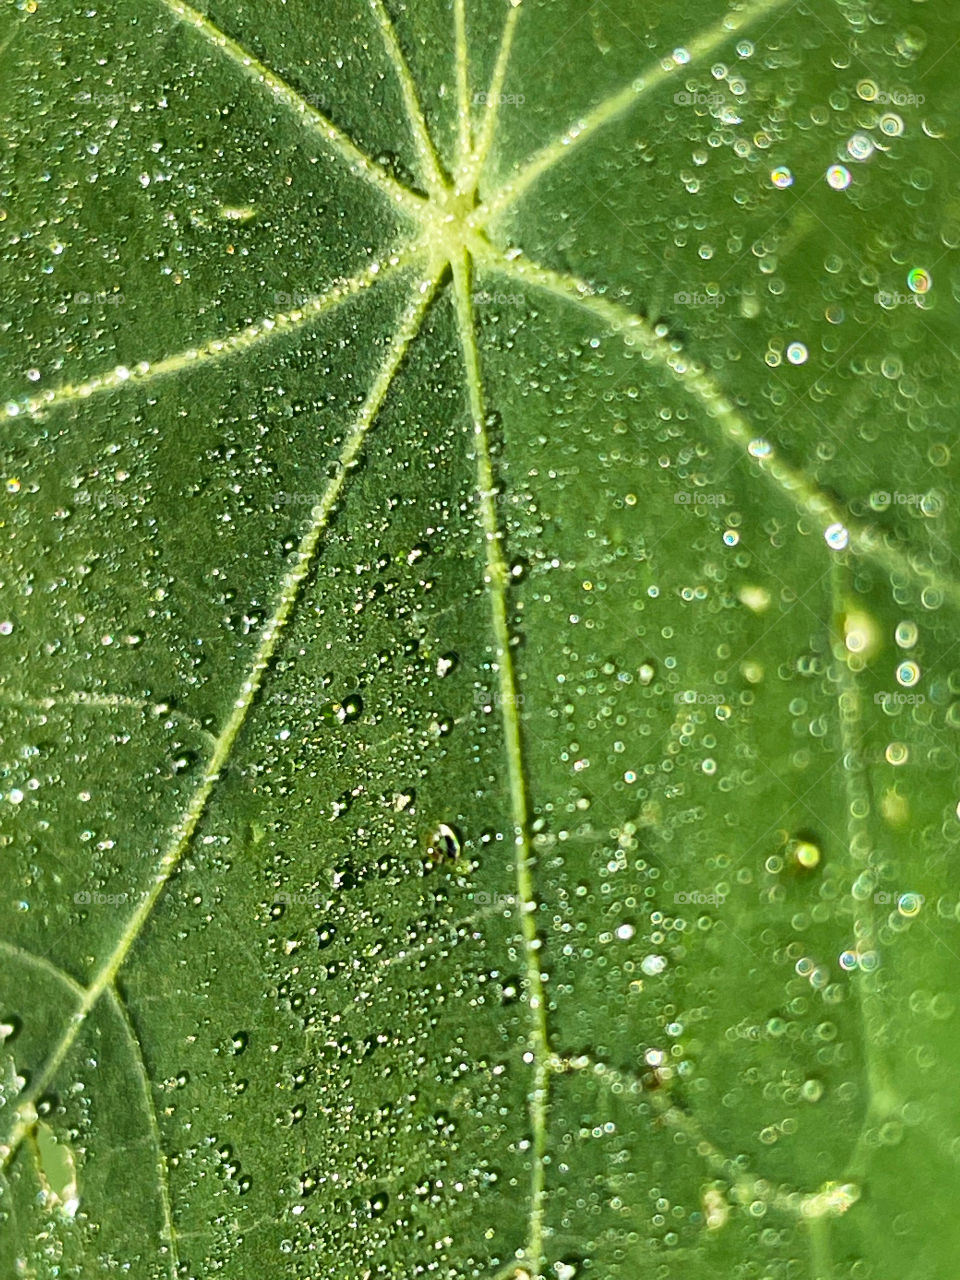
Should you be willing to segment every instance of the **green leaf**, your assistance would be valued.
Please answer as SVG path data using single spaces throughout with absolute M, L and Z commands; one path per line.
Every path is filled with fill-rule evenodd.
M 4 858 L 0 1008 L 0 1274 L 24 1277 L 477 1277 L 878 1280 L 949 1275 L 959 1242 L 951 1208 L 957 1178 L 958 766 L 956 363 L 955 35 L 949 16 L 910 4 L 664 3 L 216 0 L 202 13 L 177 0 L 21 0 L 8 7 L 2 46 L 3 494 L 0 629 L 0 829 Z

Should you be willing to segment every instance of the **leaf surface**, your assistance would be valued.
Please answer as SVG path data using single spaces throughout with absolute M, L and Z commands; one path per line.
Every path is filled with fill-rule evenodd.
M 258 1277 L 744 1277 L 946 1275 L 955 1253 L 957 893 L 956 509 L 955 82 L 949 18 L 909 4 L 636 6 L 634 0 L 289 4 L 34 0 L 9 7 L 2 49 L 3 455 L 0 818 L 5 862 L 0 1003 L 0 1266 L 9 1276 Z

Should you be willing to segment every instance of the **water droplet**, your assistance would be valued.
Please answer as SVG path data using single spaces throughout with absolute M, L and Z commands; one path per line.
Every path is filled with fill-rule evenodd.
M 850 185 L 851 179 L 851 175 L 848 169 L 844 166 L 840 164 L 836 164 L 829 167 L 826 173 L 826 180 L 829 186 L 836 190 L 844 190 Z
M 787 348 L 786 353 L 788 361 L 794 365 L 800 365 L 806 362 L 808 358 L 808 349 L 803 343 L 797 342 L 793 342 Z
M 341 702 L 333 701 L 327 703 L 322 706 L 319 713 L 321 721 L 326 724 L 332 726 L 344 725 L 356 721 L 362 713 L 363 707 L 362 699 L 359 694 L 351 694 Z
M 895 641 L 900 648 L 907 649 L 914 647 L 918 638 L 918 628 L 915 622 L 908 620 L 903 620 L 897 624 L 895 631 Z
M 782 166 L 778 166 L 771 171 L 770 176 L 771 183 L 779 189 L 785 189 L 792 185 L 794 181 L 793 175 L 789 168 Z
M 459 657 L 456 653 L 450 652 L 442 655 L 438 658 L 436 667 L 437 675 L 442 679 L 454 671 L 459 661 Z
M 854 133 L 847 142 L 847 151 L 851 158 L 860 161 L 865 160 L 871 156 L 875 149 L 873 141 L 865 133 Z
M 879 119 L 879 127 L 882 133 L 889 137 L 897 137 L 902 135 L 904 131 L 904 123 L 902 118 L 896 113 L 886 113 Z
M 902 893 L 898 899 L 897 908 L 899 913 L 906 918 L 912 918 L 918 915 L 924 903 L 924 896 L 913 892 Z
M 739 532 L 734 529 L 726 529 L 722 536 L 724 544 L 730 547 L 734 547 L 738 545 L 740 538 Z
M 907 284 L 911 291 L 917 294 L 924 294 L 928 292 L 932 285 L 932 278 L 930 274 L 926 269 L 919 267 L 913 267 L 907 275 Z
M 650 976 L 655 976 L 661 974 L 665 969 L 667 965 L 667 961 L 664 956 L 656 954 L 649 954 L 643 957 L 640 967 L 645 975 Z
M 832 524 L 825 530 L 824 535 L 825 540 L 830 548 L 834 550 L 843 550 L 849 545 L 849 532 L 842 523 L 837 522 Z
M 429 837 L 426 851 L 429 862 L 436 863 L 455 860 L 461 852 L 461 837 L 455 828 L 445 823 L 439 823 Z
M 790 852 L 797 864 L 806 871 L 818 866 L 821 860 L 821 850 L 818 845 L 808 839 L 799 839 L 792 843 Z
M 913 661 L 905 661 L 898 666 L 896 672 L 896 679 L 901 686 L 910 687 L 916 685 L 920 678 L 921 672 L 917 663 Z
M 385 1191 L 379 1191 L 370 1198 L 368 1205 L 368 1210 L 370 1218 L 378 1218 L 385 1212 L 389 1204 L 389 1194 Z

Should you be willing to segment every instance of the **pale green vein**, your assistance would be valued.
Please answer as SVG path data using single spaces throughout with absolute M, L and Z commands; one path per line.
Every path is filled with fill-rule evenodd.
M 308 102 L 280 77 L 220 29 L 207 17 L 181 0 L 159 0 L 165 7 L 203 36 L 208 42 L 231 58 L 247 75 L 270 90 L 274 99 L 292 111 L 347 164 L 351 172 L 416 218 L 422 205 L 422 197 L 401 184 L 358 148 L 356 144 L 326 116 Z
M 0 952 L 28 967 L 36 968 L 67 988 L 78 1002 L 84 997 L 84 990 L 80 983 L 45 957 L 33 953 L 5 940 L 0 940 Z
M 444 187 L 441 166 L 430 135 L 410 68 L 400 47 L 392 21 L 382 0 L 368 0 L 377 20 L 387 53 L 399 81 L 409 125 L 412 132 L 420 166 L 422 180 L 434 195 Z
M 419 242 L 411 242 L 389 255 L 385 263 L 377 260 L 356 276 L 339 282 L 326 292 L 308 300 L 299 308 L 267 317 L 238 331 L 153 362 L 141 361 L 131 366 L 116 366 L 83 382 L 47 389 L 37 395 L 8 403 L 5 410 L 9 417 L 21 416 L 39 417 L 55 406 L 86 400 L 95 395 L 133 386 L 142 387 L 190 368 L 242 354 L 277 336 L 291 334 L 423 256 L 424 250 Z
M 31 696 L 7 691 L 0 687 L 0 705 L 7 705 L 45 712 L 66 707 L 110 711 L 127 709 L 149 714 L 160 720 L 164 718 L 186 725 L 199 735 L 207 739 L 212 746 L 216 738 L 194 718 L 183 712 L 173 709 L 162 703 L 153 703 L 149 700 L 113 694 L 100 694 L 83 691 L 65 691 L 55 695 Z
M 513 179 L 506 183 L 485 207 L 482 220 L 487 223 L 505 209 L 515 204 L 542 175 L 581 146 L 603 128 L 624 114 L 642 98 L 671 78 L 677 78 L 693 64 L 712 54 L 737 31 L 761 18 L 769 16 L 796 0 L 759 0 L 739 11 L 730 13 L 685 47 L 685 57 L 680 61 L 672 54 L 666 56 L 655 66 L 604 100 L 582 117 L 575 121 L 557 138 L 545 146 L 523 165 Z
M 522 0 L 510 0 L 496 60 L 485 102 L 475 151 L 470 160 L 469 167 L 463 186 L 464 190 L 474 190 L 479 182 L 492 147 L 499 115 L 499 108 L 505 85 L 517 22 L 519 17 Z
M 556 1060 L 555 1069 L 559 1072 L 589 1071 L 603 1087 L 643 1098 L 665 1123 L 685 1136 L 710 1169 L 736 1191 L 738 1200 L 745 1209 L 755 1202 L 761 1202 L 769 1208 L 808 1221 L 843 1214 L 859 1198 L 860 1192 L 856 1184 L 827 1181 L 818 1191 L 808 1192 L 772 1185 L 768 1180 L 747 1171 L 739 1161 L 726 1156 L 707 1136 L 694 1115 L 671 1100 L 669 1089 L 646 1089 L 641 1079 L 586 1054 Z
M 846 641 L 847 615 L 855 610 L 850 589 L 844 589 L 844 568 L 838 561 L 831 566 L 831 643 L 837 692 L 842 781 L 846 800 L 846 845 L 851 864 L 850 899 L 853 911 L 854 934 L 852 950 L 859 957 L 870 956 L 875 966 L 879 960 L 872 898 L 873 843 L 868 817 L 874 806 L 862 748 L 863 732 L 855 736 L 853 730 L 864 722 L 864 712 L 862 696 Z M 878 989 L 880 972 L 864 967 L 851 979 L 855 986 L 862 1023 L 863 1056 L 865 1064 L 867 1103 L 858 1139 L 847 1166 L 851 1176 L 863 1177 L 863 1153 L 867 1128 L 873 1120 L 887 1117 L 899 1104 L 882 1057 L 884 1019 Z
M 162 1223 L 161 1238 L 166 1250 L 170 1280 L 177 1280 L 179 1272 L 179 1261 L 175 1228 L 173 1223 L 168 1164 L 163 1150 L 159 1126 L 151 1092 L 149 1079 L 139 1040 L 125 1004 L 115 989 L 110 988 L 109 998 L 125 1030 L 137 1067 L 147 1125 L 155 1151 L 157 1163 L 157 1179 L 161 1205 Z
M 457 94 L 457 152 L 455 169 L 458 175 L 463 171 L 473 148 L 471 106 L 469 84 L 469 56 L 466 31 L 465 0 L 455 0 L 454 9 L 455 39 L 455 55 Z M 458 178 L 457 189 L 461 192 L 467 189 L 461 186 Z
M 834 524 L 846 529 L 850 548 L 891 574 L 938 591 L 955 603 L 960 603 L 960 584 L 904 552 L 874 528 L 852 521 L 847 511 L 799 470 L 778 456 L 771 442 L 756 437 L 750 424 L 708 372 L 667 338 L 661 338 L 647 321 L 575 277 L 553 271 L 521 257 L 507 258 L 488 248 L 484 254 L 483 265 L 514 280 L 524 282 L 586 310 L 611 331 L 622 335 L 626 344 L 638 347 L 644 356 L 665 366 L 703 407 L 709 420 L 716 422 L 728 440 L 755 458 L 762 474 L 767 477 L 790 499 L 800 513 L 811 518 L 823 533 Z
M 477 464 L 477 481 L 485 548 L 485 576 L 491 608 L 510 793 L 517 892 L 526 966 L 534 1076 L 530 1098 L 531 1144 L 531 1193 L 529 1236 L 526 1253 L 529 1260 L 538 1270 L 543 1256 L 543 1225 L 545 1198 L 546 1127 L 551 1056 L 546 1017 L 546 1004 L 535 915 L 537 907 L 533 882 L 534 856 L 529 839 L 529 811 L 524 770 L 518 696 L 507 611 L 508 575 L 496 510 L 496 489 L 488 433 L 471 292 L 471 263 L 467 250 L 451 263 L 454 275 L 456 313 L 467 384 Z
M 174 830 L 151 885 L 125 925 L 120 938 L 86 990 L 77 1011 L 42 1069 L 18 1103 L 10 1130 L 0 1146 L 0 1170 L 6 1167 L 30 1126 L 27 1118 L 37 1098 L 46 1090 L 75 1041 L 84 1022 L 107 989 L 111 988 L 131 949 L 184 856 L 263 683 L 281 637 L 314 564 L 320 542 L 366 439 L 410 346 L 416 336 L 439 281 L 439 269 L 418 284 L 342 450 L 335 474 L 311 514 L 311 523 L 301 539 L 294 562 L 282 580 L 275 607 L 264 630 L 233 707 L 206 766 L 204 776 Z

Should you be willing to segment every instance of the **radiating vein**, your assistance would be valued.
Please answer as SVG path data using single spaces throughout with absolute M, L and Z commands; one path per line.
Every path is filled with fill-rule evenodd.
M 33 953 L 5 940 L 0 940 L 0 952 L 24 965 L 36 968 L 43 972 L 68 989 L 73 997 L 78 1001 L 82 999 L 84 994 L 84 989 L 76 980 L 45 957 Z
M 500 104 L 504 89 L 517 22 L 519 17 L 522 0 L 510 0 L 493 73 L 487 94 L 475 149 L 470 161 L 469 173 L 464 185 L 465 190 L 473 190 L 481 180 L 483 170 L 489 156 L 495 134 Z
M 150 1137 L 155 1148 L 157 1161 L 157 1177 L 161 1206 L 162 1221 L 161 1238 L 167 1250 L 167 1269 L 171 1280 L 177 1280 L 179 1273 L 179 1260 L 176 1234 L 173 1221 L 169 1181 L 169 1170 L 162 1144 L 158 1121 L 150 1087 L 150 1083 L 139 1040 L 125 1004 L 116 991 L 111 988 L 109 998 L 125 1030 L 136 1065 Z
M 534 856 L 529 837 L 529 810 L 524 769 L 518 699 L 507 612 L 508 575 L 496 511 L 496 493 L 472 303 L 469 253 L 465 250 L 453 263 L 456 314 L 467 384 L 477 463 L 477 480 L 485 547 L 486 581 L 492 617 L 511 806 L 516 881 L 526 966 L 528 1005 L 532 1019 L 531 1044 L 534 1060 L 534 1082 L 529 1102 L 532 1135 L 530 1224 L 527 1256 L 532 1265 L 538 1269 L 543 1251 L 543 1221 L 545 1198 L 546 1123 L 551 1059 L 543 978 L 540 965 L 533 877 Z
M 621 334 L 628 345 L 639 347 L 645 357 L 661 363 L 701 403 L 709 419 L 717 423 L 728 440 L 747 451 L 757 461 L 761 473 L 775 483 L 802 514 L 810 516 L 824 533 L 832 524 L 845 528 L 851 549 L 880 566 L 890 575 L 899 575 L 923 587 L 933 587 L 956 604 L 960 604 L 960 585 L 931 565 L 920 563 L 887 540 L 874 528 L 853 522 L 844 507 L 823 491 L 800 470 L 778 456 L 771 442 L 758 440 L 752 427 L 712 377 L 687 355 L 676 350 L 669 340 L 659 337 L 648 322 L 617 301 L 611 300 L 583 281 L 522 258 L 508 259 L 489 249 L 483 258 L 484 265 L 514 280 L 530 284 L 587 311 L 612 331 Z
M 130 951 L 190 845 L 195 832 L 261 688 L 282 635 L 315 562 L 320 543 L 352 469 L 407 352 L 417 333 L 439 282 L 439 270 L 419 282 L 341 452 L 334 475 L 311 513 L 311 522 L 300 541 L 294 562 L 282 580 L 274 610 L 266 625 L 229 716 L 208 761 L 202 779 L 171 836 L 152 883 L 127 922 L 118 941 L 84 993 L 78 1008 L 45 1064 L 18 1102 L 9 1132 L 0 1145 L 0 1171 L 6 1167 L 30 1126 L 29 1116 L 36 1100 L 47 1088 L 73 1045 L 86 1019 L 106 990 L 111 988 Z
M 425 253 L 420 244 L 415 242 L 404 246 L 389 257 L 385 265 L 377 260 L 356 276 L 340 282 L 323 294 L 309 299 L 301 306 L 288 312 L 274 314 L 231 334 L 179 352 L 155 362 L 141 361 L 131 366 L 116 366 L 81 383 L 47 389 L 37 395 L 8 403 L 5 411 L 10 418 L 18 416 L 39 417 L 55 406 L 85 400 L 95 395 L 131 386 L 143 387 L 157 380 L 203 364 L 242 354 L 277 336 L 290 334 L 415 261 Z
M 685 47 L 685 57 L 682 61 L 670 55 L 576 120 L 557 138 L 546 145 L 522 166 L 514 178 L 503 186 L 485 207 L 484 220 L 488 222 L 505 209 L 515 204 L 541 176 L 606 126 L 624 114 L 641 99 L 670 78 L 681 74 L 693 64 L 710 55 L 742 27 L 763 17 L 771 15 L 796 0 L 758 0 L 739 11 L 727 15 Z
M 640 1078 L 586 1054 L 558 1059 L 555 1069 L 559 1071 L 589 1071 L 601 1085 L 608 1089 L 615 1085 L 620 1091 L 642 1098 L 668 1126 L 684 1134 L 712 1171 L 733 1186 L 745 1208 L 758 1199 L 778 1211 L 807 1220 L 833 1217 L 844 1213 L 859 1197 L 859 1188 L 854 1184 L 845 1185 L 826 1180 L 820 1191 L 808 1192 L 772 1186 L 769 1181 L 746 1170 L 740 1160 L 726 1156 L 707 1136 L 695 1116 L 673 1100 L 669 1090 L 647 1089 Z
M 129 709 L 150 714 L 160 719 L 165 717 L 188 726 L 212 744 L 215 740 L 214 736 L 195 719 L 182 711 L 173 709 L 162 703 L 155 703 L 145 699 L 115 694 L 101 694 L 84 691 L 63 691 L 53 695 L 34 696 L 7 691 L 0 686 L 0 704 L 42 711 L 56 710 L 63 706 L 111 711 Z
M 416 217 L 422 205 L 422 198 L 396 180 L 379 165 L 359 149 L 352 139 L 280 77 L 214 24 L 209 18 L 181 0 L 159 0 L 164 6 L 206 38 L 208 42 L 231 58 L 251 78 L 267 87 L 275 99 L 291 110 L 347 164 L 351 172 Z
M 464 170 L 473 147 L 471 107 L 469 83 L 469 56 L 466 31 L 465 0 L 455 0 L 454 7 L 456 78 L 457 88 L 457 146 L 456 167 L 458 174 Z M 465 190 L 458 182 L 458 189 Z
M 429 131 L 412 74 L 399 44 L 394 26 L 382 0 L 369 0 L 376 17 L 387 52 L 400 84 L 409 125 L 412 132 L 420 166 L 422 180 L 434 193 L 444 186 L 441 167 Z

